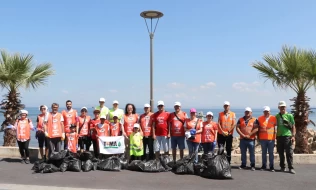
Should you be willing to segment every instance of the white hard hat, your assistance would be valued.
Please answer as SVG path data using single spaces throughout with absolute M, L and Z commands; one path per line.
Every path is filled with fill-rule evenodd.
M 99 102 L 105 102 L 105 98 L 101 98 L 100 97 Z
M 284 101 L 280 101 L 278 104 L 279 107 L 286 106 L 286 102 Z
M 270 107 L 268 106 L 264 106 L 264 110 L 262 111 L 270 111 Z
M 207 111 L 206 116 L 210 115 L 213 116 L 213 113 L 212 112 L 208 112 Z
M 144 103 L 144 108 L 148 108 L 151 107 L 150 104 L 146 103 L 145 105 Z
M 175 102 L 174 106 L 181 106 L 181 103 L 179 102 Z
M 224 105 L 230 105 L 230 102 L 226 101 L 225 100 Z
M 164 102 L 162 101 L 158 101 L 158 107 L 160 105 L 164 105 Z
M 26 110 L 20 110 L 20 114 L 28 114 L 28 111 Z
M 252 112 L 252 109 L 250 107 L 246 107 L 245 110 L 246 111 Z
M 119 103 L 116 99 L 115 101 L 114 99 L 113 104 L 119 104 Z

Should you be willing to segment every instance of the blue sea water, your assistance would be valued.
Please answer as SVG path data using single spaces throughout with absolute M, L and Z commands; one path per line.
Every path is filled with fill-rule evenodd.
M 36 119 L 38 114 L 40 114 L 39 108 L 31 107 L 25 109 L 29 111 L 28 118 L 32 120 L 34 125 L 36 125 Z M 214 116 L 214 120 L 217 121 L 219 112 L 223 111 L 223 109 L 197 109 L 197 112 L 203 112 L 204 115 L 209 111 L 213 112 Z M 31 139 L 30 143 L 30 147 L 36 147 L 38 146 L 38 142 L 35 138 L 35 132 L 32 131 Z M 239 118 L 243 116 L 244 114 L 244 109 L 234 109 L 230 110 L 236 113 L 236 117 Z M 263 114 L 262 109 L 253 109 L 253 115 L 254 117 L 258 117 L 262 115 Z M 313 120 L 315 123 L 316 119 L 316 114 L 312 112 L 309 119 Z M 4 145 L 3 144 L 3 133 L 0 133 L 0 146 Z M 274 115 L 278 113 L 278 109 L 272 109 L 270 114 L 274 114 Z M 88 114 L 92 116 L 93 108 L 88 108 Z M 137 113 L 139 114 L 143 113 L 143 109 L 141 107 L 140 109 L 136 109 Z M 181 109 L 184 111 L 189 115 L 189 109 Z M 166 111 L 172 112 L 175 110 L 171 109 L 166 109 Z M 238 136 L 237 132 L 235 130 L 234 132 L 234 136 Z M 313 128 L 313 125 L 309 125 L 308 128 Z M 1 124 L 3 121 L 3 116 L 0 120 Z M 65 108 L 60 108 L 59 112 L 60 112 Z M 74 108 L 79 111 L 81 109 L 79 108 Z

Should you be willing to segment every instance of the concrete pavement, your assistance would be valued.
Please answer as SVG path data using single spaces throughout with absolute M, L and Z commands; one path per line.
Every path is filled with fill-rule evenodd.
M 217 180 L 205 179 L 198 176 L 190 175 L 176 175 L 171 172 L 157 173 L 148 173 L 128 171 L 114 172 L 96 171 L 86 172 L 68 172 L 62 173 L 60 172 L 48 174 L 32 174 L 32 164 L 29 165 L 17 163 L 18 160 L 12 160 L 0 161 L 0 189 L 44 189 L 48 190 L 55 189 L 64 189 L 60 187 L 72 188 L 99 189 L 126 189 L 130 190 L 143 189 L 162 189 L 166 190 L 177 189 L 189 190 L 196 189 L 230 189 L 253 190 L 268 189 L 289 190 L 293 189 L 308 190 L 316 188 L 316 165 L 296 165 L 295 168 L 297 174 L 293 174 L 278 172 L 273 173 L 268 171 L 260 171 L 240 170 L 236 168 L 232 169 L 233 180 Z

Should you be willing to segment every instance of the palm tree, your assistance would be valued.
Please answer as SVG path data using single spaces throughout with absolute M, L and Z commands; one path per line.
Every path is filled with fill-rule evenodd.
M 316 85 L 316 55 L 315 51 L 311 50 L 307 50 L 301 49 L 295 47 L 291 47 L 283 46 L 281 52 L 277 55 L 264 55 L 263 57 L 264 63 L 258 61 L 252 64 L 252 68 L 253 67 L 260 72 L 261 76 L 267 80 L 270 80 L 275 88 L 279 88 L 284 90 L 289 89 L 293 90 L 297 95 L 297 96 L 290 100 L 295 103 L 291 105 L 296 125 L 296 137 L 295 153 L 312 153 L 311 149 L 308 145 L 307 132 L 307 124 L 308 116 L 310 111 L 309 102 L 310 98 L 306 96 L 307 90 Z
M 40 85 L 44 85 L 48 77 L 54 74 L 54 70 L 52 70 L 52 65 L 49 63 L 45 63 L 34 66 L 33 61 L 33 55 L 29 55 L 23 56 L 17 53 L 11 55 L 4 51 L 1 51 L 0 64 L 0 85 L 2 89 L 6 89 L 8 92 L 5 96 L 0 105 L 5 119 L 2 125 L 3 130 L 9 123 L 14 123 L 18 116 L 19 111 L 25 107 L 21 103 L 21 99 L 19 91 L 20 88 L 31 89 L 29 88 L 37 89 Z M 3 146 L 15 146 L 16 142 L 16 138 L 14 132 L 10 129 L 5 129 L 4 140 Z

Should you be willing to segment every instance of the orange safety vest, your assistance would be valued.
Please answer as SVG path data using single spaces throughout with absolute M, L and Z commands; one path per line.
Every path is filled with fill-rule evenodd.
M 18 121 L 17 119 L 17 139 L 19 140 L 26 139 L 24 140 L 29 140 L 30 138 L 30 128 L 31 130 L 30 122 L 32 122 L 28 119 L 22 119 L 24 120 L 19 119 Z
M 196 124 L 196 120 L 191 120 L 190 118 L 186 118 L 186 129 L 188 130 L 192 129 L 196 129 L 197 130 L 196 131 L 200 130 L 200 125 L 202 121 L 199 118 L 197 121 L 198 123 Z M 188 139 L 193 142 L 200 143 L 201 141 L 201 133 L 195 135 L 195 139 Z M 196 128 L 195 127 L 196 125 Z
M 146 115 L 147 114 L 142 114 L 140 117 L 140 125 L 142 129 L 143 133 L 144 138 L 145 137 L 149 137 L 152 136 L 152 132 L 151 117 L 154 114 L 151 112 Z
M 133 132 L 134 124 L 137 123 L 138 116 L 137 114 L 133 114 L 129 116 L 125 115 L 124 116 L 124 129 L 127 136 L 131 136 L 129 135 Z
M 256 118 L 253 117 L 249 119 L 247 125 L 246 124 L 246 123 L 243 117 L 239 119 L 239 124 L 241 132 L 246 135 L 250 135 L 251 131 L 253 130 L 255 121 L 256 121 Z M 250 139 L 254 140 L 256 136 L 256 134 L 252 134 L 254 135 L 250 136 Z M 241 137 L 240 135 L 240 139 L 243 139 L 242 135 Z
M 206 121 L 207 122 L 203 122 L 203 125 L 201 137 L 201 143 L 207 143 L 214 142 L 215 138 L 216 131 L 218 130 L 217 123 L 213 121 L 210 122 L 212 123 L 210 123 Z
M 185 122 L 187 117 L 186 113 L 181 111 L 177 116 L 179 117 L 177 118 L 175 114 L 176 113 L 171 113 L 169 117 L 169 121 L 171 124 L 171 136 L 185 136 L 184 127 Z M 178 120 L 180 119 L 181 121 Z
M 121 129 L 121 124 L 119 121 L 116 123 L 111 122 L 110 125 L 110 135 L 113 136 L 119 136 Z
M 37 130 L 40 131 L 44 131 L 43 124 L 44 126 L 44 120 L 45 114 L 41 114 L 37 116 L 37 121 L 38 119 L 37 126 Z
M 89 123 L 91 119 L 90 116 L 86 116 L 86 120 L 85 118 L 80 116 L 79 118 L 78 116 L 79 124 L 79 135 L 80 137 L 87 136 L 89 133 Z
M 68 150 L 74 153 L 77 153 L 77 149 L 78 135 L 75 131 L 74 133 L 67 133 L 66 135 L 68 139 Z
M 97 133 L 97 134 L 99 137 L 104 136 L 106 137 L 110 136 L 109 132 L 110 128 L 109 124 L 105 122 L 102 127 L 103 128 L 99 128 L 99 127 L 98 125 L 102 123 L 99 123 L 95 125 L 95 129 Z
M 264 117 L 266 116 L 261 116 L 258 118 L 259 126 L 259 140 L 275 140 L 276 138 L 276 133 L 275 126 L 277 125 L 277 121 L 275 116 L 271 115 L 270 114 L 269 118 Z
M 220 112 L 219 115 L 219 124 L 220 124 L 223 131 L 228 132 L 232 127 L 235 123 L 235 119 L 236 117 L 234 112 L 229 111 L 226 116 L 224 112 Z M 222 131 L 220 130 L 217 132 L 220 134 L 222 134 Z M 228 135 L 231 135 L 233 131 L 232 131 L 228 133 L 230 134 Z
M 53 114 L 51 113 L 49 113 L 47 123 L 47 128 L 49 137 L 52 138 L 62 137 L 62 130 L 61 121 L 62 115 L 60 113 L 56 113 L 53 117 Z
M 76 124 L 76 121 L 77 111 L 73 109 L 72 112 L 68 112 L 65 110 L 62 111 L 62 115 L 64 119 L 64 128 L 65 133 L 70 133 L 70 128 L 71 124 Z

